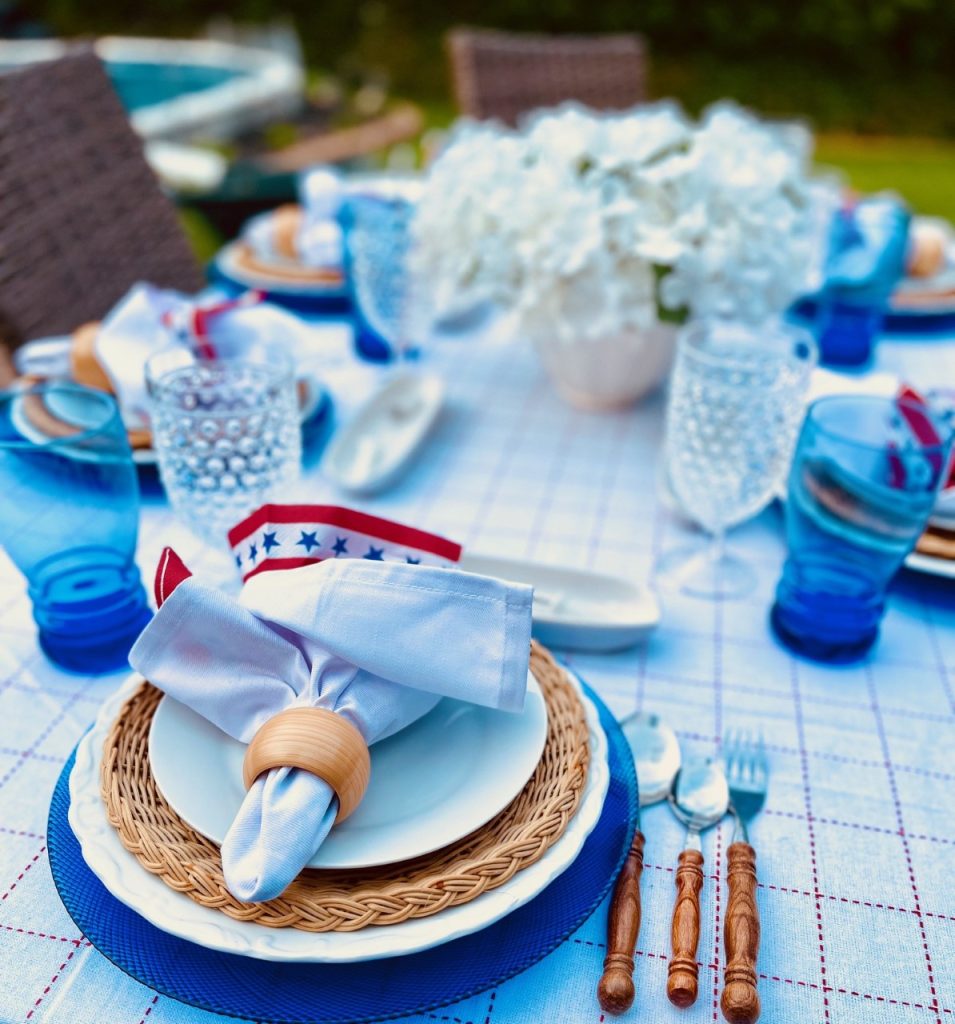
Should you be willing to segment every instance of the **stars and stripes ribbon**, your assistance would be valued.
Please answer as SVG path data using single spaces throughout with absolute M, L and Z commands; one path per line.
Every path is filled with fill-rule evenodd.
M 311 564 L 330 558 L 348 557 L 416 564 L 446 566 L 456 563 L 461 557 L 461 546 L 442 537 L 399 523 L 344 507 L 320 505 L 286 505 L 270 504 L 262 507 L 232 528 L 227 535 L 235 561 L 244 581 L 263 571 L 289 569 Z

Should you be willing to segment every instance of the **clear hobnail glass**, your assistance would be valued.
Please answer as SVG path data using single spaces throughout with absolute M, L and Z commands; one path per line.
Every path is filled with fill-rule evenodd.
M 725 550 L 725 531 L 760 512 L 780 489 L 791 462 L 798 430 L 803 418 L 810 375 L 816 360 L 816 347 L 809 333 L 776 320 L 754 327 L 733 321 L 707 320 L 691 323 L 681 332 L 671 384 L 666 427 L 665 458 L 670 489 L 684 512 L 710 535 L 708 549 L 669 553 L 657 568 L 661 579 L 678 581 L 684 591 L 701 596 L 740 596 L 752 589 L 756 579 L 749 565 Z
M 147 363 L 146 378 L 152 409 L 151 425 L 163 483 L 173 508 L 196 533 L 222 544 L 228 529 L 260 505 L 282 497 L 299 475 L 301 462 L 301 433 L 293 363 L 285 352 L 265 346 L 254 354 L 232 359 L 201 359 L 180 348 L 157 354 Z

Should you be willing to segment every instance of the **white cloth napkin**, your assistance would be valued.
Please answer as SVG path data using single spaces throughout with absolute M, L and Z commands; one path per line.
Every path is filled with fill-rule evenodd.
M 262 301 L 254 292 L 237 300 L 220 302 L 207 298 L 201 302 L 177 292 L 139 283 L 132 288 L 104 319 L 96 337 L 95 348 L 97 359 L 109 378 L 128 427 L 147 427 L 149 422 L 144 370 L 147 361 L 154 353 L 176 346 L 195 353 L 206 345 L 206 350 L 223 357 L 236 357 L 262 343 L 279 343 L 295 361 L 308 343 L 308 325 L 283 309 Z
M 406 727 L 447 696 L 507 711 L 521 710 L 526 689 L 531 625 L 532 589 L 446 568 L 343 559 L 257 575 L 246 583 L 237 601 L 188 577 L 166 598 L 130 653 L 130 663 L 150 681 L 240 741 L 249 742 L 265 720 L 294 705 L 318 706 L 341 714 L 357 727 L 369 745 Z M 302 869 L 326 837 L 337 815 L 337 800 L 327 783 L 301 769 L 276 768 L 258 779 L 249 790 L 222 846 L 223 870 L 229 890 L 242 901 L 267 900 L 280 894 Z
M 304 173 L 299 180 L 299 201 L 303 212 L 302 221 L 295 238 L 295 249 L 302 264 L 316 269 L 341 270 L 343 258 L 343 234 L 337 219 L 344 193 L 342 176 L 332 168 L 319 166 Z M 243 228 L 243 237 L 259 257 L 267 261 L 281 261 L 285 259 L 277 250 L 272 213 L 264 213 L 250 219 Z

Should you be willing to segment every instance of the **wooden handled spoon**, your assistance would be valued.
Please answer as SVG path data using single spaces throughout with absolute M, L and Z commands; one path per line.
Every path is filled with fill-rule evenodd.
M 635 949 L 641 921 L 640 881 L 643 865 L 644 836 L 640 828 L 638 808 L 637 826 L 629 852 L 615 886 L 608 919 L 607 952 L 598 991 L 599 1004 L 604 1011 L 615 1015 L 625 1012 L 633 1004 L 635 993 L 633 978 Z M 680 749 L 674 733 L 656 715 L 635 712 L 620 722 L 633 754 L 637 776 L 640 807 L 666 799 L 680 766 Z
M 684 850 L 680 854 L 675 880 L 677 895 L 671 926 L 671 957 L 668 967 L 667 993 L 671 1003 L 682 1008 L 694 1004 L 698 991 L 698 971 L 697 952 L 700 929 L 700 909 L 699 898 L 703 883 L 703 858 L 700 835 L 701 831 L 719 821 L 726 814 L 729 801 L 729 788 L 720 762 L 709 760 L 686 763 L 677 774 L 669 798 L 670 807 L 678 819 L 688 827 Z

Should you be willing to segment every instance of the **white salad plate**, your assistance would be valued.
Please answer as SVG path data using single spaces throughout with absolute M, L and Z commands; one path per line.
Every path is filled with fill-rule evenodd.
M 441 700 L 429 713 L 394 735 L 371 746 L 371 780 L 361 804 L 347 820 L 333 829 L 307 866 L 314 868 L 358 869 L 394 863 L 431 853 L 475 831 L 501 811 L 520 793 L 538 765 L 547 737 L 547 709 L 536 679 L 529 673 L 524 711 L 514 714 L 449 699 Z M 149 737 L 150 764 L 157 787 L 175 811 L 198 832 L 221 845 L 246 795 L 241 772 L 246 747 L 181 703 L 165 695 L 153 716 Z
M 463 570 L 534 586 L 533 627 L 534 636 L 547 646 L 591 652 L 609 652 L 627 648 L 642 640 L 660 623 L 661 611 L 656 595 L 648 588 L 624 579 L 592 572 L 465 552 L 458 566 Z
M 590 765 L 580 804 L 563 835 L 537 862 L 514 875 L 509 881 L 472 901 L 432 916 L 385 927 L 373 927 L 354 932 L 311 933 L 291 928 L 275 929 L 252 923 L 237 921 L 218 911 L 204 907 L 172 889 L 145 868 L 123 846 L 115 829 L 109 823 L 100 793 L 99 778 L 104 740 L 122 705 L 143 681 L 134 674 L 103 705 L 96 722 L 79 743 L 71 776 L 69 822 L 79 842 L 86 862 L 111 894 L 159 929 L 210 949 L 277 962 L 345 963 L 402 955 L 424 950 L 486 928 L 534 898 L 573 863 L 600 817 L 609 783 L 607 741 L 593 704 L 582 695 L 589 727 Z
M 352 418 L 331 440 L 322 463 L 322 474 L 341 489 L 356 494 L 374 493 L 389 485 L 399 476 L 423 442 L 437 419 L 444 402 L 445 385 L 439 376 L 422 373 L 400 373 L 386 382 L 357 410 Z

